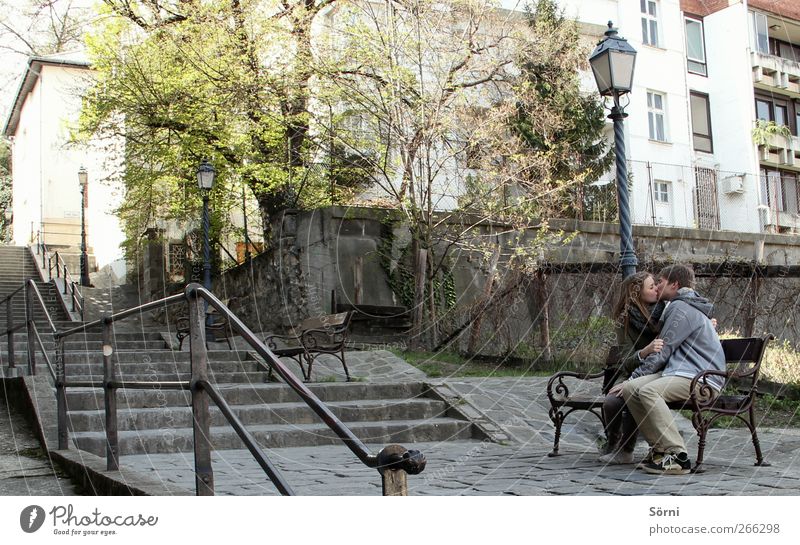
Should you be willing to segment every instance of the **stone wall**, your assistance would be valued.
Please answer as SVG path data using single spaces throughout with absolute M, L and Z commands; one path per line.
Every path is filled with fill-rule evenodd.
M 304 318 L 331 312 L 331 292 L 342 303 L 356 302 L 356 275 L 363 279 L 359 303 L 382 306 L 402 306 L 402 297 L 392 289 L 386 272 L 402 261 L 410 239 L 395 211 L 361 208 L 331 207 L 312 211 L 288 212 L 275 224 L 276 251 L 257 256 L 249 263 L 228 271 L 214 283 L 214 291 L 224 298 L 234 298 L 231 306 L 254 331 L 285 330 Z M 638 256 L 642 263 L 682 262 L 705 263 L 757 261 L 769 265 L 800 264 L 800 249 L 794 236 L 739 233 L 636 226 L 633 233 Z M 589 357 L 603 338 L 608 338 L 610 324 L 607 320 L 618 276 L 609 273 L 551 274 L 546 280 L 551 337 L 559 351 L 572 351 L 572 357 Z M 768 331 L 798 343 L 800 336 L 793 320 L 800 292 L 800 280 L 788 278 L 762 278 L 755 304 L 749 279 L 725 278 L 700 278 L 697 289 L 715 302 L 720 328 L 743 331 L 752 323 L 754 332 Z M 489 262 L 481 245 L 487 240 L 499 242 L 504 249 L 496 280 L 498 288 L 513 283 L 502 265 L 519 242 L 504 225 L 484 224 L 470 231 L 472 245 L 455 245 L 449 249 L 448 268 L 455 284 L 456 306 L 438 316 L 440 341 L 466 320 L 467 310 L 483 292 Z M 481 326 L 481 354 L 514 353 L 524 358 L 537 350 L 542 307 L 527 281 L 507 293 L 505 299 L 489 311 Z M 617 224 L 552 220 L 548 226 L 555 239 L 542 250 L 541 258 L 551 263 L 617 263 L 619 247 Z M 535 239 L 537 230 L 522 233 L 521 241 Z M 361 274 L 355 271 L 361 262 Z

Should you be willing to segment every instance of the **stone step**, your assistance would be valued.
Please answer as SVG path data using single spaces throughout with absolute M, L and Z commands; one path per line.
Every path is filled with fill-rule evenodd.
M 239 370 L 228 372 L 215 372 L 211 369 L 209 373 L 209 381 L 214 384 L 261 384 L 267 381 L 267 371 L 256 370 L 252 371 Z M 167 373 L 160 373 L 156 376 L 143 366 L 140 373 L 131 373 L 117 378 L 133 382 L 189 382 L 192 375 L 188 372 L 175 371 Z M 83 374 L 75 374 L 67 367 L 66 376 L 68 381 L 93 381 L 98 384 L 103 381 L 102 373 L 89 375 Z M 21 362 L 17 360 L 18 368 Z M 41 362 L 37 365 L 47 365 Z
M 421 383 L 343 383 L 307 383 L 308 388 L 325 403 L 356 400 L 403 400 L 424 397 L 428 387 Z M 222 384 L 218 380 L 218 388 L 221 394 L 230 405 L 247 405 L 296 402 L 301 399 L 290 387 L 280 383 L 251 384 L 246 386 Z M 118 406 L 137 408 L 178 407 L 188 405 L 191 401 L 190 393 L 185 391 L 165 390 L 153 391 L 129 389 L 117 391 Z M 70 410 L 93 410 L 104 406 L 104 394 L 102 389 L 80 388 L 68 388 L 67 399 Z
M 122 379 L 133 380 L 140 380 L 131 377 L 138 375 L 148 375 L 150 380 L 154 380 L 153 374 L 157 375 L 160 380 L 165 380 L 162 376 L 178 374 L 190 374 L 191 362 L 152 362 L 124 363 L 114 362 L 114 367 L 118 377 Z M 209 362 L 210 371 L 214 373 L 229 373 L 266 371 L 256 360 L 244 360 L 240 361 L 213 361 Z M 102 377 L 103 373 L 103 364 L 75 364 L 66 365 L 66 373 L 71 377 L 97 376 Z
M 431 399 L 412 399 L 403 401 L 365 400 L 332 402 L 327 404 L 328 408 L 343 422 L 377 422 L 387 420 L 427 420 L 445 416 L 448 407 L 443 402 Z M 188 403 L 186 407 L 164 407 L 135 409 L 125 408 L 120 404 L 118 410 L 118 429 L 122 431 L 145 430 L 161 430 L 179 428 L 190 428 L 192 424 L 192 411 Z M 245 405 L 232 406 L 233 411 L 244 425 L 309 424 L 322 423 L 321 419 L 303 402 L 288 403 Z M 105 412 L 101 410 L 70 411 L 69 416 L 72 431 L 77 432 L 101 431 L 105 429 Z M 212 426 L 224 426 L 228 423 L 217 407 L 211 404 Z
M 183 352 L 173 351 L 165 349 L 144 351 L 134 350 L 114 350 L 112 357 L 112 361 L 127 363 L 157 363 L 186 362 L 190 361 L 190 355 L 188 351 Z M 103 358 L 100 349 L 82 352 L 73 351 L 65 353 L 65 364 L 102 364 Z M 250 359 L 247 352 L 243 352 L 223 350 L 212 350 L 208 352 L 209 361 L 241 361 Z
M 132 341 L 120 340 L 112 341 L 112 346 L 117 350 L 162 350 L 167 348 L 166 343 L 160 339 L 159 340 L 141 341 L 140 340 Z M 65 350 L 72 351 L 99 350 L 102 346 L 102 341 L 98 340 L 83 342 L 71 342 L 65 343 Z M 55 351 L 56 343 L 49 334 L 50 340 L 45 337 L 46 334 L 40 331 L 43 343 L 45 347 L 48 351 Z M 15 333 L 15 340 L 14 344 L 15 350 L 23 350 L 27 348 L 27 332 L 21 340 Z M 8 343 L 4 340 L 0 342 L 0 351 L 6 351 Z
M 388 444 L 392 443 L 409 444 L 432 441 L 466 440 L 473 438 L 472 425 L 467 421 L 445 418 L 424 421 L 410 420 L 345 423 L 357 437 L 366 443 Z M 264 448 L 278 448 L 342 444 L 341 440 L 324 424 L 249 425 L 247 429 Z M 119 431 L 119 454 L 124 455 L 129 454 L 189 452 L 193 451 L 193 430 L 188 428 L 174 429 Z M 70 435 L 77 447 L 105 457 L 106 440 L 104 432 L 76 432 Z M 214 449 L 243 449 L 244 445 L 230 426 L 213 426 L 211 430 L 211 439 Z

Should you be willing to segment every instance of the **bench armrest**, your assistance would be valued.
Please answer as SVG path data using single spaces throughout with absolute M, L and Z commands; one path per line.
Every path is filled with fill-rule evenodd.
M 305 349 L 314 349 L 318 347 L 322 344 L 328 349 L 332 349 L 334 347 L 338 347 L 344 343 L 347 331 L 347 327 L 342 327 L 337 327 L 322 329 L 310 329 L 303 331 L 300 337 L 300 341 Z M 325 341 L 321 342 L 316 335 L 319 335 L 330 340 L 327 344 Z
M 280 339 L 286 341 L 296 341 L 302 345 L 301 335 L 284 335 L 274 334 L 268 336 L 264 338 L 264 342 L 270 350 L 274 350 L 278 349 L 275 339 Z
M 712 376 L 718 376 L 727 379 L 731 376 L 729 371 L 715 370 L 707 370 L 699 373 L 693 378 L 690 384 L 690 395 L 689 399 L 696 411 L 704 407 L 712 404 L 718 391 L 707 382 L 707 377 Z M 749 393 L 752 395 L 752 387 Z
M 571 378 L 579 380 L 591 380 L 601 378 L 605 376 L 605 372 L 603 371 L 596 373 L 580 373 L 569 371 L 564 371 L 554 374 L 549 380 L 546 388 L 548 398 L 552 404 L 555 400 L 555 394 L 564 398 L 569 398 L 569 388 L 564 382 L 564 378 Z

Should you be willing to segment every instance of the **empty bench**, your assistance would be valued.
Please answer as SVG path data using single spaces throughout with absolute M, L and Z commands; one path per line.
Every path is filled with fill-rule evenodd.
M 299 365 L 305 381 L 311 381 L 313 364 L 321 354 L 328 354 L 339 360 L 342 364 L 347 381 L 351 380 L 345 357 L 345 345 L 349 325 L 352 318 L 352 312 L 344 312 L 305 319 L 290 335 L 271 335 L 265 338 L 265 342 L 272 352 L 279 357 L 288 357 L 294 360 Z M 284 347 L 278 347 L 277 339 L 288 345 Z

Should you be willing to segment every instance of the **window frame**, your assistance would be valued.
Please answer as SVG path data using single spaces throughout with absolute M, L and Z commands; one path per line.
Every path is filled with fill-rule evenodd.
M 653 90 L 647 90 L 648 126 L 648 130 L 649 140 L 661 143 L 669 143 L 669 134 L 667 120 L 667 94 Z M 657 116 L 661 115 L 661 129 L 663 133 L 663 139 L 658 138 Z M 655 107 L 655 96 L 661 97 L 661 109 Z
M 640 16 L 642 24 L 642 44 L 650 47 L 661 48 L 660 16 L 660 5 L 659 0 L 640 0 Z M 655 15 L 651 14 L 649 10 L 651 3 L 654 7 Z M 655 30 L 655 39 L 653 44 L 653 30 Z
M 704 77 L 708 77 L 707 55 L 705 38 L 704 33 L 704 23 L 703 18 L 694 16 L 686 15 L 684 18 L 685 23 L 686 45 L 687 69 L 688 72 L 693 74 L 700 75 Z M 700 24 L 700 35 L 701 47 L 703 58 L 701 59 L 692 58 L 689 53 L 690 49 L 689 44 L 689 23 Z M 694 63 L 703 69 L 692 69 L 692 63 Z
M 671 181 L 665 180 L 654 180 L 653 187 L 653 198 L 655 203 L 662 205 L 670 205 L 672 201 L 671 196 L 671 188 L 672 186 Z M 662 187 L 659 186 L 663 186 L 664 191 L 661 191 Z M 666 197 L 665 200 L 659 197 Z
M 761 54 L 770 55 L 769 34 L 767 20 L 767 16 L 763 13 L 751 10 L 748 10 L 750 43 L 751 49 L 752 50 Z M 764 44 L 759 41 L 759 35 L 758 28 L 760 20 L 763 24 L 764 35 L 766 38 L 766 43 Z
M 710 99 L 708 94 L 696 91 L 690 91 L 690 120 L 692 120 L 692 138 L 693 150 L 712 154 L 714 153 L 713 132 L 710 110 Z M 706 121 L 708 129 L 708 135 L 696 132 L 693 120 L 694 116 L 691 102 L 693 97 L 701 99 L 705 101 L 706 109 Z M 698 136 L 702 138 L 707 138 L 709 143 L 709 149 L 707 150 L 698 148 L 695 139 Z

